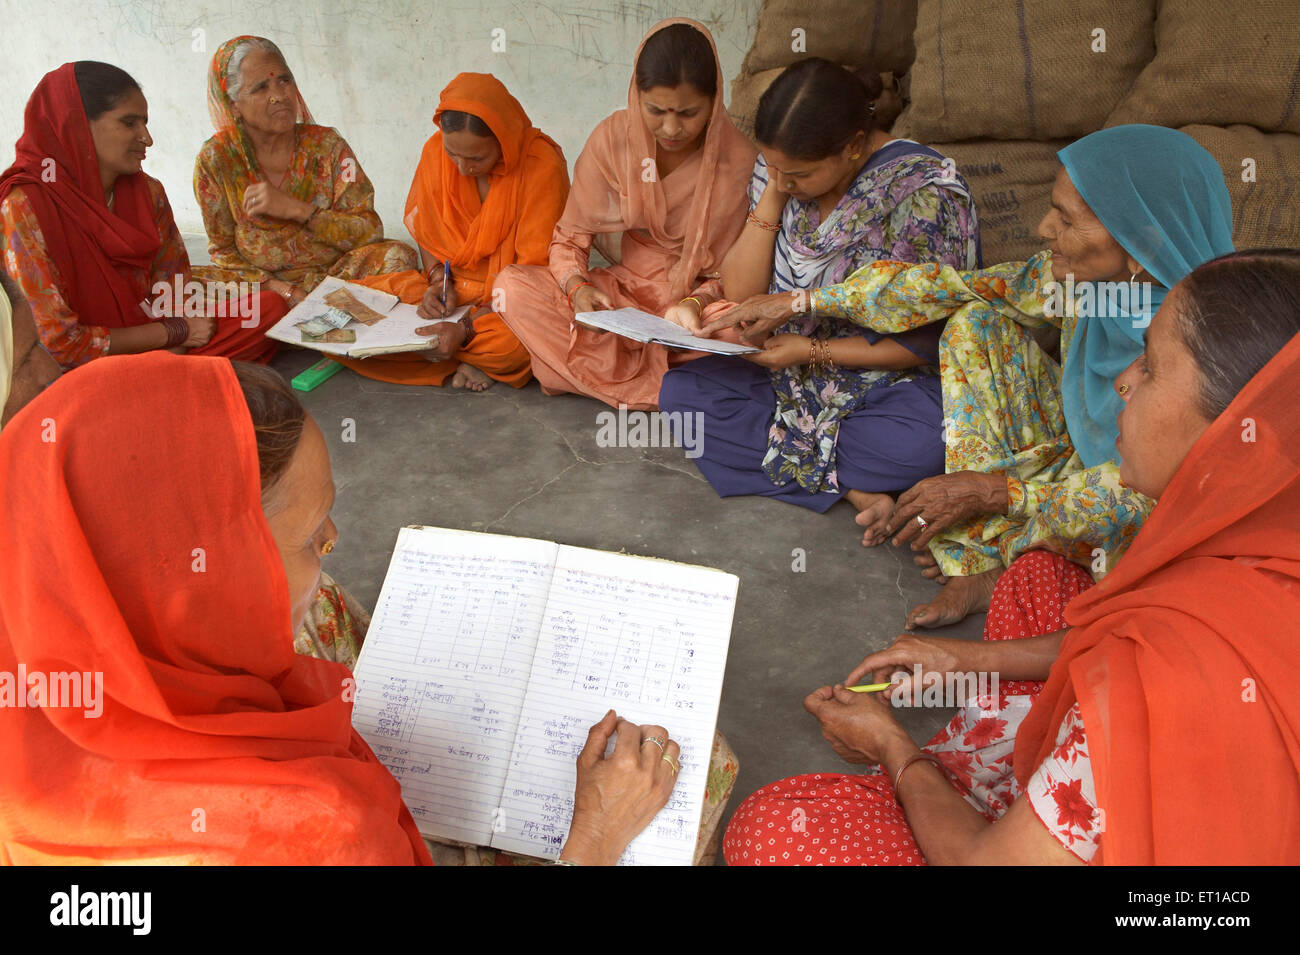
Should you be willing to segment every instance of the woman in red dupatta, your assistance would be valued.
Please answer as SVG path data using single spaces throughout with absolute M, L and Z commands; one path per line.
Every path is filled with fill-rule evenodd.
M 450 378 L 454 386 L 482 390 L 498 380 L 520 389 L 531 379 L 528 354 L 497 313 L 492 291 L 498 273 L 509 264 L 540 265 L 546 262 L 551 236 L 569 191 L 566 162 L 559 144 L 533 125 L 523 108 L 498 79 L 489 74 L 461 73 L 442 92 L 433 120 L 440 128 L 425 144 L 405 205 L 405 224 L 420 248 L 421 268 L 361 279 L 361 283 L 396 295 L 404 302 L 421 306 L 421 314 L 433 319 L 462 304 L 474 307 L 462 323 L 430 325 L 421 330 L 432 335 L 430 352 L 364 359 L 338 359 L 366 377 L 403 384 L 442 385 Z M 442 302 L 445 262 L 450 267 L 447 303 Z
M 43 77 L 28 102 L 15 163 L 0 176 L 0 222 L 5 238 L 5 265 L 31 305 L 45 347 L 65 370 L 102 356 L 178 347 L 194 353 L 266 362 L 274 352 L 274 345 L 263 331 L 285 314 L 286 305 L 277 295 L 255 293 L 226 301 L 185 288 L 191 276 L 190 264 L 161 183 L 141 170 L 151 140 L 147 128 L 147 104 L 134 79 L 108 63 L 67 63 Z
M 998 671 L 1009 679 L 996 700 L 967 701 L 966 710 L 922 750 L 910 741 L 883 701 L 828 685 L 804 700 L 836 752 L 850 762 L 880 763 L 881 775 L 805 775 L 766 786 L 737 808 L 723 847 L 732 864 L 891 863 L 1295 864 L 1300 861 L 1300 660 L 1295 624 L 1300 611 L 1300 422 L 1293 413 L 1294 382 L 1300 374 L 1300 250 L 1248 250 L 1210 260 L 1178 283 L 1147 329 L 1145 353 L 1118 377 L 1121 478 L 1159 501 L 1124 559 L 1094 587 L 1073 578 L 1084 572 L 1058 555 L 1034 550 L 1018 559 L 997 584 L 985 638 L 995 644 L 907 636 L 863 661 L 846 682 L 885 677 L 894 667 Z M 1003 785 L 981 777 L 1000 771 Z
M 260 864 L 406 864 L 432 861 L 395 782 L 351 724 L 354 681 L 347 666 L 293 652 L 293 637 L 312 605 L 324 555 L 338 539 L 330 514 L 335 493 L 325 439 L 286 384 L 267 368 L 159 354 L 107 358 L 57 382 L 15 415 L 0 439 L 0 675 L 0 864 L 177 863 Z M 670 798 L 681 749 L 662 726 L 632 724 L 610 711 L 592 728 L 578 760 L 573 819 L 560 857 L 576 864 L 612 864 Z
M 678 351 L 576 326 L 575 312 L 628 307 L 668 316 L 679 306 L 698 312 L 722 300 L 718 271 L 725 254 L 741 232 L 748 207 L 747 190 L 757 151 L 729 119 L 723 100 L 724 82 L 711 35 L 700 22 L 676 17 L 653 26 L 638 49 L 626 105 L 596 126 L 575 165 L 573 188 L 550 245 L 549 267 L 514 267 L 503 271 L 496 285 L 503 298 L 503 317 L 530 353 L 534 375 L 546 394 L 576 393 L 642 410 L 656 408 L 660 384 L 669 365 L 699 357 L 701 353 Z M 594 240 L 617 246 L 600 250 L 618 260 L 608 268 L 589 269 L 589 254 Z
M 14 417 L 0 437 L 0 475 L 5 559 L 0 567 L 0 674 L 68 672 L 103 675 L 95 705 L 6 708 L 0 724 L 0 864 L 162 863 L 285 864 L 426 862 L 430 860 L 392 777 L 351 726 L 350 671 L 342 665 L 294 653 L 292 637 L 306 604 L 290 593 L 287 565 L 263 510 L 258 441 L 242 387 L 229 361 L 158 354 L 107 358 L 57 382 Z M 333 526 L 326 517 L 307 557 L 317 561 Z

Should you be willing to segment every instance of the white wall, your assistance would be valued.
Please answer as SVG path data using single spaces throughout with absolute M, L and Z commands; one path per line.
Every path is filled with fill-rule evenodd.
M 0 0 L 0 170 L 12 162 L 26 100 L 42 75 L 65 62 L 86 59 L 104 60 L 126 69 L 141 84 L 150 106 L 150 131 L 155 141 L 144 169 L 164 183 L 182 232 L 202 233 L 202 222 L 192 192 L 193 161 L 199 147 L 213 133 L 206 107 L 206 76 L 213 52 L 223 41 L 240 34 L 266 35 L 282 47 L 317 123 L 336 127 L 352 147 L 376 188 L 376 204 L 389 236 L 407 238 L 400 215 L 421 145 L 434 130 L 431 119 L 441 88 L 460 71 L 495 73 L 521 102 L 533 121 L 562 145 L 571 168 L 588 133 L 600 119 L 624 105 L 636 45 L 649 27 L 668 16 L 688 15 L 708 25 L 717 43 L 728 88 L 753 37 L 762 0 L 556 0 L 540 3 L 505 0 L 320 0 L 269 4 L 255 0 Z M 492 30 L 505 30 L 505 53 L 492 52 Z

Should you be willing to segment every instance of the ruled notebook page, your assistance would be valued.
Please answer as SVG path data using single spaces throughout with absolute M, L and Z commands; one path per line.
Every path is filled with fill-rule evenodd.
M 483 845 L 491 839 L 511 753 L 558 545 L 552 542 L 444 529 L 402 527 L 355 673 L 357 687 L 352 723 L 401 784 L 402 796 L 422 834 Z
M 575 761 L 590 728 L 611 708 L 634 723 L 663 725 L 681 746 L 681 770 L 668 805 L 630 846 L 619 864 L 692 864 L 739 580 L 721 571 L 561 545 L 557 559 L 502 801 L 504 830 L 494 833 L 493 847 L 546 858 L 558 858 L 571 821 L 576 773 Z

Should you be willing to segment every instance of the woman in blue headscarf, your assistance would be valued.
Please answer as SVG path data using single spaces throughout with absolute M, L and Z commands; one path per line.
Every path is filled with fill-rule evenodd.
M 890 507 L 862 511 L 865 544 L 910 543 L 927 575 L 944 583 L 940 595 L 909 612 L 906 628 L 942 626 L 987 608 L 994 582 L 1017 555 L 1037 547 L 1061 554 L 1100 576 L 1111 569 L 1133 539 L 1154 502 L 1120 483 L 1115 443 L 1121 399 L 1113 387 L 1116 377 L 1143 352 L 1143 333 L 1168 290 L 1197 265 L 1232 250 L 1232 213 L 1223 173 L 1211 155 L 1183 132 L 1149 125 L 1125 125 L 1098 131 L 1061 150 L 1051 208 L 1037 230 L 1050 248 L 1027 261 L 964 272 L 948 266 L 876 262 L 809 296 L 810 310 L 849 319 L 878 332 L 897 333 L 947 318 L 940 345 L 947 474 L 918 482 Z M 752 299 L 729 315 L 752 339 L 788 318 L 792 304 L 789 294 Z M 1061 364 L 1049 356 L 1026 329 L 1049 324 L 1060 328 Z

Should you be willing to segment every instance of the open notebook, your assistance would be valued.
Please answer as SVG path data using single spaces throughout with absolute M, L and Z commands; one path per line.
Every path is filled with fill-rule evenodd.
M 635 308 L 627 308 L 575 313 L 576 322 L 589 327 L 613 332 L 636 341 L 717 354 L 737 355 L 760 352 L 759 348 L 718 340 L 693 336 L 685 329 L 663 318 Z
M 440 321 L 455 321 L 468 311 L 468 305 L 453 311 L 447 318 L 430 320 L 419 317 L 416 306 L 402 303 L 396 296 L 358 284 L 346 282 L 332 276 L 326 278 L 302 301 L 266 333 L 269 338 L 330 354 L 356 358 L 423 350 L 430 347 L 430 337 L 416 334 L 415 329 Z
M 404 799 L 424 835 L 553 859 L 559 856 L 571 820 L 577 757 L 592 726 L 611 708 L 634 723 L 664 725 L 681 747 L 681 769 L 669 803 L 627 850 L 620 864 L 690 864 L 694 853 L 739 579 L 718 570 L 521 538 L 429 527 L 405 527 L 399 536 L 355 673 L 354 725 L 400 782 Z

